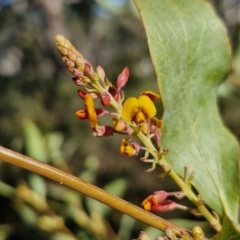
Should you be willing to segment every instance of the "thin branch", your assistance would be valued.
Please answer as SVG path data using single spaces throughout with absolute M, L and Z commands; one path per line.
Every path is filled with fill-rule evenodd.
M 167 226 L 171 228 L 174 234 L 181 236 L 183 232 L 190 232 L 185 229 L 175 225 L 155 215 L 148 212 L 141 208 L 134 205 L 133 204 L 115 196 L 99 188 L 76 177 L 72 175 L 55 168 L 51 166 L 35 160 L 31 158 L 18 153 L 0 146 L 0 159 L 5 162 L 9 163 L 46 177 L 78 191 L 103 203 L 113 208 L 130 216 L 143 222 L 160 230 L 164 232 L 164 231 Z

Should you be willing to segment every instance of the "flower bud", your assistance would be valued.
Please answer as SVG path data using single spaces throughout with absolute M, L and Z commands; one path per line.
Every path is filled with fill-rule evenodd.
M 87 63 L 87 60 L 81 57 L 82 58 L 77 58 L 75 63 L 77 68 L 82 71 L 84 71 L 85 67 L 85 63 Z
M 119 75 L 117 79 L 117 87 L 118 93 L 122 87 L 125 86 L 126 82 L 127 83 L 129 75 L 129 70 L 126 66 L 121 73 Z
M 110 85 L 108 91 L 117 102 L 119 99 L 119 93 L 118 93 L 116 88 L 114 86 Z
M 109 106 L 111 101 L 111 99 L 109 93 L 105 92 L 104 91 L 101 95 L 100 100 L 101 98 L 101 104 L 104 106 Z
M 100 66 L 99 65 L 96 69 L 96 71 L 98 75 L 100 80 L 104 83 L 105 79 L 105 74 L 104 69 Z
M 151 240 L 151 238 L 143 231 L 141 231 L 137 239 L 133 239 L 136 240 Z
M 73 73 L 75 77 L 79 78 L 84 76 L 83 72 L 79 69 L 75 68 L 74 68 L 72 72 Z
M 192 234 L 194 239 L 199 240 L 204 240 L 205 238 L 204 233 L 201 227 L 198 226 L 194 226 L 192 230 Z
M 89 77 L 90 79 L 92 77 L 94 72 L 93 68 L 91 64 L 87 62 L 88 63 L 85 63 L 84 67 L 84 71 L 85 75 Z
M 86 85 L 86 83 L 81 81 L 78 77 L 73 77 L 73 79 L 72 79 L 77 86 L 82 86 Z

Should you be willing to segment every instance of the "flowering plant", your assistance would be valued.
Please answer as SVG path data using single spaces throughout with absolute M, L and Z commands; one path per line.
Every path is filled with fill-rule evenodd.
M 238 145 L 235 139 L 223 126 L 219 118 L 216 106 L 216 90 L 223 78 L 229 70 L 230 58 L 230 50 L 228 45 L 225 31 L 221 23 L 206 3 L 199 0 L 173 1 L 135 0 L 147 34 L 150 51 L 157 75 L 160 94 L 150 91 L 146 89 L 137 96 L 126 97 L 123 90 L 130 77 L 130 70 L 126 67 L 120 73 L 115 84 L 107 79 L 104 69 L 100 65 L 95 69 L 76 49 L 70 41 L 61 35 L 55 37 L 56 45 L 67 68 L 73 75 L 73 82 L 79 87 L 78 94 L 85 104 L 85 108 L 77 111 L 76 115 L 79 119 L 88 121 L 93 135 L 97 137 L 109 137 L 115 134 L 123 135 L 119 149 L 120 153 L 129 157 L 138 155 L 140 150 L 146 154 L 139 160 L 152 165 L 145 171 L 152 172 L 159 166 L 164 174 L 170 176 L 179 187 L 179 192 L 167 192 L 162 189 L 158 189 L 143 200 L 142 207 L 148 211 L 163 212 L 180 209 L 205 218 L 218 235 L 212 239 L 220 240 L 225 238 L 238 239 L 240 235 L 238 219 L 239 205 L 238 154 Z M 157 239 L 185 239 L 202 240 L 206 238 L 201 228 L 195 225 L 192 230 L 183 228 L 151 214 L 109 194 L 72 176 L 51 167 L 22 156 L 1 147 L 0 155 L 1 159 L 51 178 L 77 190 L 127 214 L 147 223 L 165 232 L 166 236 Z M 165 110 L 163 120 L 156 117 L 157 109 L 154 102 L 162 98 Z M 193 203 L 195 207 L 185 206 L 174 201 L 171 197 L 179 199 L 186 197 Z M 104 115 L 111 118 L 112 125 L 101 125 L 98 119 Z M 141 232 L 138 239 L 150 239 L 145 232 Z M 101 104 L 101 108 L 95 106 L 98 99 Z

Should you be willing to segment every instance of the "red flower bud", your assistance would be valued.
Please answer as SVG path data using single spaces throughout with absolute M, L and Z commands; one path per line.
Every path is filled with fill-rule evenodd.
M 125 87 L 126 82 L 127 83 L 129 75 L 129 70 L 126 66 L 121 73 L 119 75 L 117 79 L 117 91 L 119 92 L 124 85 Z
M 101 102 L 103 106 L 109 106 L 111 101 L 111 99 L 109 93 L 105 92 L 102 93 L 100 99 L 101 97 Z

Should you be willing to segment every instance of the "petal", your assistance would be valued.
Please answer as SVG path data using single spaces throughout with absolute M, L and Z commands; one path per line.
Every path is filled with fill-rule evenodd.
M 145 95 L 149 97 L 152 101 L 154 101 L 160 98 L 161 96 L 158 94 L 151 91 L 145 91 L 140 93 L 142 94 L 140 95 Z
M 136 123 L 140 124 L 145 122 L 146 120 L 146 118 L 143 112 L 139 111 L 140 112 L 137 112 L 133 118 L 133 121 Z
M 162 130 L 163 128 L 163 121 L 162 120 L 155 117 L 154 116 L 151 120 L 151 125 L 153 125 Z
M 145 198 L 141 204 L 141 207 L 142 205 L 145 210 L 150 211 L 152 207 L 153 204 L 152 199 L 152 195 L 148 196 L 146 199 Z
M 137 155 L 137 151 L 135 149 L 132 145 L 129 145 L 125 147 L 124 155 L 126 155 L 130 157 L 133 156 Z
M 93 97 L 89 94 L 88 93 L 85 97 L 85 105 L 86 109 L 89 109 L 94 108 L 94 104 Z
M 131 97 L 127 99 L 126 100 L 123 105 L 122 112 L 122 119 L 128 122 L 132 121 L 133 118 L 139 110 L 138 105 L 138 99 L 134 97 Z
M 146 120 L 143 124 L 139 125 L 139 130 L 142 131 L 146 136 L 148 134 L 149 128 L 149 124 Z
M 121 144 L 121 146 L 125 146 L 124 147 L 128 146 L 128 141 L 126 139 L 122 139 Z
M 86 110 L 79 110 L 76 112 L 76 116 L 80 119 L 83 120 L 88 119 L 88 114 Z
M 137 151 L 134 147 L 134 145 L 127 143 L 129 142 L 125 139 L 122 139 L 121 145 L 120 148 L 120 153 L 124 155 L 126 155 L 130 157 L 136 155 L 137 155 Z
M 143 208 L 148 211 L 150 211 L 152 206 L 150 202 L 148 201 L 146 201 L 142 203 Z
M 97 116 L 96 112 L 94 108 L 89 109 L 87 110 L 88 112 L 88 117 L 90 124 L 92 128 L 96 127 L 97 123 Z
M 147 96 L 146 95 L 142 95 L 138 97 L 138 102 L 139 108 L 144 114 L 146 118 L 146 119 L 150 119 L 156 115 L 156 108 L 154 104 L 151 99 Z
M 165 191 L 155 191 L 152 196 L 154 197 L 152 197 L 152 201 L 153 201 L 155 205 L 157 205 L 165 200 L 166 200 L 167 196 L 168 198 L 168 193 Z
M 113 126 L 116 131 L 124 131 L 126 130 L 128 125 L 127 124 L 126 122 L 121 119 L 117 118 L 113 118 L 112 121 L 113 119 Z
M 85 99 L 87 95 L 91 95 L 93 99 L 99 98 L 97 97 L 99 96 L 95 93 L 89 93 L 85 91 L 81 90 L 78 90 L 78 95 L 83 99 Z
M 165 200 L 165 201 L 161 203 L 158 205 L 153 205 L 152 208 L 153 211 L 162 212 L 166 212 L 174 210 L 176 207 L 177 206 L 176 203 L 171 200 Z
M 88 112 L 88 117 L 90 124 L 92 128 L 96 127 L 97 123 L 97 114 L 95 110 L 94 105 L 93 97 L 89 94 L 87 95 L 86 95 L 85 99 L 85 103 L 87 114 Z

